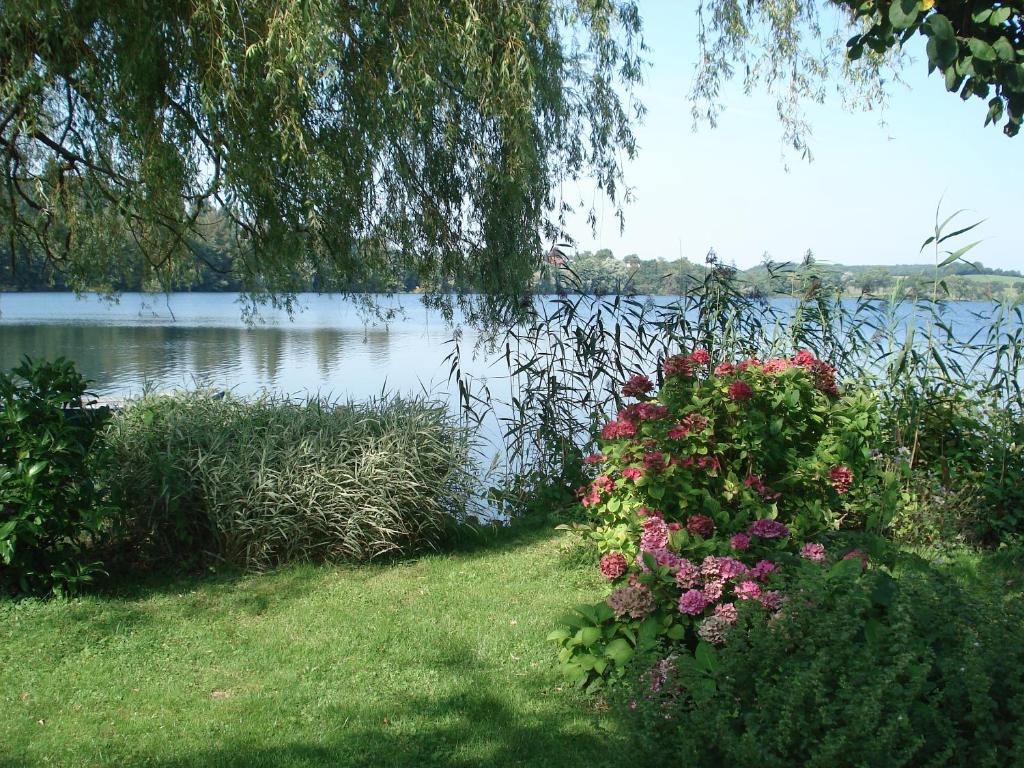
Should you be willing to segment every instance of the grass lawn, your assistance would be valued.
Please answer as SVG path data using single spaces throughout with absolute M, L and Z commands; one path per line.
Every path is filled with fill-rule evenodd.
M 493 765 L 565 766 L 622 764 L 627 757 L 613 725 L 560 683 L 553 661 L 556 649 L 544 640 L 558 614 L 571 604 L 593 599 L 594 577 L 560 564 L 556 535 L 522 534 L 470 552 L 429 556 L 405 563 L 362 567 L 294 567 L 263 575 L 225 576 L 129 588 L 118 596 L 93 596 L 66 602 L 0 602 L 0 766 L 466 766 Z

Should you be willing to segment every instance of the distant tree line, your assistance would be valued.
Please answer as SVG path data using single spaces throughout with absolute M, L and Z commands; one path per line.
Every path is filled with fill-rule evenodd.
M 918 295 L 935 290 L 937 276 L 944 296 L 959 300 L 1024 299 L 1024 275 L 1020 271 L 986 267 L 981 264 L 954 263 L 937 270 L 934 265 L 848 265 L 819 263 L 809 254 L 798 263 L 765 262 L 747 270 L 735 270 L 736 279 L 747 292 L 766 295 L 793 295 L 805 293 L 809 288 L 847 295 Z M 534 293 L 580 292 L 594 294 L 681 295 L 705 279 L 706 265 L 687 260 L 642 259 L 633 253 L 620 260 L 609 248 L 570 254 L 554 251 L 533 277 Z M 173 289 L 187 291 L 242 291 L 248 288 L 238 273 L 244 247 L 223 217 L 210 217 L 203 229 L 203 237 L 193 243 L 197 265 L 179 278 Z M 29 291 L 68 290 L 68 280 L 50 261 L 23 257 L 13 261 L 8 253 L 0 252 L 0 291 Z M 344 286 L 352 292 L 414 292 L 422 290 L 417 274 L 409 269 L 394 269 Z M 141 269 L 128 272 L 120 282 L 93 286 L 96 290 L 129 291 L 161 290 L 161 283 Z M 443 291 L 476 292 L 481 286 L 453 279 L 443 285 Z M 323 289 L 314 273 L 301 288 L 314 292 Z

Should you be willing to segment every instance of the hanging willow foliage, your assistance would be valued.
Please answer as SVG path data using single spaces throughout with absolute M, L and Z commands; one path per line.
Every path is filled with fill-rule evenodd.
M 508 293 L 527 284 L 543 253 L 543 239 L 553 235 L 574 202 L 560 198 L 560 183 L 583 176 L 594 178 L 614 202 L 622 200 L 621 165 L 634 151 L 629 90 L 641 73 L 638 12 L 628 0 L 380 0 L 373 2 L 310 0 L 203 0 L 115 3 L 104 0 L 23 0 L 0 3 L 0 160 L 4 164 L 0 232 L 13 260 L 42 254 L 73 288 L 103 288 L 130 274 L 165 288 L 180 284 L 195 267 L 211 220 L 225 216 L 237 237 L 231 263 L 206 266 L 241 274 L 247 289 L 284 295 L 313 281 L 320 289 L 338 289 L 373 276 L 414 269 L 427 289 L 472 283 L 488 293 Z

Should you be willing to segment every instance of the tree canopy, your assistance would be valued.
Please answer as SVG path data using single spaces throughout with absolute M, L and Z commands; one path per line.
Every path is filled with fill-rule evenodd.
M 567 182 L 592 177 L 621 214 L 624 163 L 636 151 L 631 122 L 644 111 L 631 97 L 643 66 L 640 9 L 634 0 L 172 0 L 113 3 L 103 0 L 0 0 L 0 158 L 4 165 L 0 233 L 12 269 L 22 260 L 60 270 L 62 283 L 74 288 L 112 287 L 132 281 L 167 288 L 195 281 L 195 269 L 229 271 L 248 291 L 284 294 L 313 283 L 325 291 L 414 275 L 427 291 L 469 284 L 496 295 L 525 288 L 577 202 L 566 196 Z M 900 63 L 901 47 L 917 34 L 927 38 L 928 67 L 942 71 L 947 89 L 988 100 L 987 119 L 1015 135 L 1024 113 L 1023 0 L 700 0 L 696 19 L 700 53 L 692 94 L 695 117 L 715 120 L 722 82 L 739 72 L 748 91 L 762 85 L 777 95 L 779 116 L 790 144 L 807 151 L 800 102 L 822 99 L 831 83 L 846 83 L 845 95 L 873 103 L 884 97 L 886 68 Z M 212 261 L 206 242 L 215 235 L 222 258 Z M 234 240 L 223 259 L 225 232 Z
M 560 197 L 560 183 L 583 176 L 593 177 L 614 200 L 622 198 L 622 162 L 634 152 L 628 91 L 640 78 L 639 15 L 628 0 L 505 1 L 501 0 L 173 0 L 112 3 L 107 0 L 20 0 L 0 3 L 0 153 L 4 168 L 2 233 L 14 259 L 35 251 L 61 270 L 69 286 L 113 285 L 124 272 L 145 270 L 170 287 L 202 258 L 203 220 L 213 209 L 229 218 L 238 235 L 235 269 L 247 280 L 247 289 L 284 291 L 307 284 L 311 273 L 325 289 L 412 266 L 429 288 L 467 278 L 493 293 L 526 284 L 571 201 Z

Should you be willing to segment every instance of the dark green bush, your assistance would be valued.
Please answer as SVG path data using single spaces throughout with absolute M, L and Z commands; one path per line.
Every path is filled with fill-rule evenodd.
M 896 534 L 909 542 L 918 539 L 922 530 L 955 529 L 966 538 L 991 543 L 1024 533 L 1024 420 L 1017 407 L 998 402 L 977 387 L 935 379 L 926 385 L 910 386 L 893 400 L 895 406 L 888 414 L 887 432 L 891 440 L 888 452 L 901 459 L 911 471 L 907 487 L 911 493 L 900 516 L 894 521 Z M 957 507 L 956 521 L 950 521 L 950 510 Z
M 0 590 L 19 592 L 73 592 L 100 571 L 100 565 L 92 561 L 86 547 L 109 515 L 91 475 L 91 454 L 106 413 L 80 410 L 87 384 L 70 361 L 34 362 L 27 358 L 9 374 L 0 374 Z
M 662 663 L 655 671 L 645 670 L 618 704 L 629 719 L 639 749 L 638 764 L 759 767 L 928 766 L 1002 766 L 1019 764 L 1024 744 L 1024 722 L 1019 715 L 1024 704 L 1024 614 L 1019 595 L 1006 595 L 1003 580 L 978 577 L 971 583 L 922 565 L 900 567 L 895 578 L 874 567 L 861 577 L 859 563 L 847 561 L 826 572 L 809 563 L 779 616 L 770 622 L 753 611 L 742 617 L 720 650 L 708 652 L 701 667 Z
M 441 406 L 424 401 L 393 399 L 363 404 L 297 403 L 269 398 L 247 401 L 230 397 L 218 401 L 199 393 L 173 396 L 151 396 L 134 403 L 113 419 L 107 436 L 118 466 L 109 479 L 113 496 L 122 505 L 128 537 L 151 556 L 176 562 L 219 558 L 237 565 L 259 568 L 290 560 L 364 560 L 391 553 L 399 554 L 437 545 L 464 514 L 473 486 L 470 437 Z

